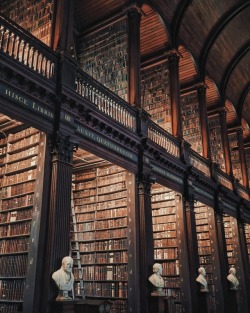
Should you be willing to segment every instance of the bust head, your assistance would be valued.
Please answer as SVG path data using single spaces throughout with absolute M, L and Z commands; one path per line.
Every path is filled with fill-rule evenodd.
M 236 269 L 232 267 L 229 269 L 229 274 L 231 274 L 235 276 L 236 274 Z
M 63 258 L 62 261 L 62 268 L 65 272 L 70 273 L 72 272 L 73 264 L 73 259 L 69 256 L 67 256 Z
M 205 276 L 206 275 L 206 271 L 204 267 L 200 267 L 198 270 L 198 273 L 201 275 Z
M 153 266 L 153 272 L 156 274 L 161 275 L 162 273 L 162 265 L 158 263 L 155 263 Z

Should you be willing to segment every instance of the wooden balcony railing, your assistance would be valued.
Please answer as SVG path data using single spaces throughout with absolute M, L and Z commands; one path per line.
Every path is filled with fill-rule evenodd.
M 84 72 L 78 69 L 77 76 L 75 80 L 76 86 L 76 92 L 86 99 L 93 103 L 101 112 L 110 117 L 127 128 L 135 132 L 137 128 L 136 123 L 137 110 L 104 86 Z
M 150 140 L 167 150 L 165 151 L 175 157 L 179 158 L 180 156 L 180 143 L 178 139 L 174 137 L 166 131 L 153 122 L 151 121 L 149 122 L 148 131 L 148 136 Z
M 210 177 L 211 175 L 210 168 L 210 164 L 209 160 L 204 159 L 204 158 L 197 153 L 191 149 L 189 151 L 189 163 L 194 167 L 202 172 L 207 176 Z
M 55 68 L 57 57 L 52 50 L 29 33 L 24 30 L 20 29 L 14 22 L 0 15 L 0 50 L 14 59 L 19 62 L 33 70 L 37 73 L 49 79 L 55 79 Z
M 231 190 L 233 190 L 233 184 L 230 177 L 226 173 L 219 169 L 217 169 L 217 181 L 222 185 L 230 189 Z

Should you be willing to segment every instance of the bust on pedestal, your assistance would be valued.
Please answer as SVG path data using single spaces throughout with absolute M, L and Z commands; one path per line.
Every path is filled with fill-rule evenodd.
M 153 290 L 151 294 L 151 296 L 165 296 L 165 293 L 163 289 L 164 285 L 164 281 L 161 275 L 162 273 L 162 265 L 158 263 L 155 263 L 153 266 L 153 274 L 148 278 L 151 283 L 153 286 Z
M 55 301 L 59 301 L 72 300 L 68 293 L 71 289 L 72 291 L 74 281 L 74 277 L 72 273 L 73 265 L 73 259 L 69 256 L 67 256 L 62 259 L 62 265 L 60 269 L 56 271 L 52 274 L 52 277 L 56 284 L 58 288 L 58 295 Z
M 236 276 L 236 269 L 232 267 L 229 270 L 229 276 L 228 274 L 227 278 L 230 284 L 230 290 L 238 290 L 239 282 Z
M 208 287 L 207 281 L 205 277 L 206 273 L 206 271 L 204 267 L 200 267 L 198 270 L 199 275 L 196 279 L 196 280 L 200 285 L 200 292 L 209 292 Z

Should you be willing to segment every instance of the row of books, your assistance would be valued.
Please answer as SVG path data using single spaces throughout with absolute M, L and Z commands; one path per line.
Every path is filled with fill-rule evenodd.
M 113 239 L 111 240 L 97 241 L 89 243 L 79 243 L 79 251 L 81 252 L 98 251 L 117 250 L 127 249 L 127 239 Z
M 154 249 L 154 259 L 157 260 L 177 259 L 178 257 L 178 249 L 176 248 L 164 248 L 160 249 Z
M 33 135 L 39 136 L 39 131 L 32 127 L 30 127 L 16 133 L 10 133 L 8 137 L 8 142 L 20 141 L 20 139 L 27 137 L 29 137 Z M 34 137 L 36 138 L 38 137 Z
M 23 280 L 0 280 L 0 300 L 6 300 L 4 301 L 10 300 L 14 300 L 19 301 L 23 299 L 23 293 L 25 285 L 25 280 L 21 279 Z
M 85 295 L 89 297 L 100 297 L 121 298 L 127 298 L 127 282 L 123 282 L 119 281 L 120 282 L 84 282 L 84 285 Z
M 30 233 L 31 223 L 32 222 L 28 221 L 26 222 L 15 224 L 10 225 L 0 226 L 0 237 L 6 237 L 18 235 L 26 235 Z
M 80 256 L 81 264 L 103 264 L 107 263 L 109 264 L 118 263 L 127 263 L 128 259 L 127 252 L 125 251 L 113 251 L 113 252 L 93 253 L 85 254 L 81 254 Z
M 33 205 L 34 197 L 34 195 L 32 194 L 28 194 L 28 195 L 17 197 L 16 197 L 6 200 L 3 199 L 2 202 L 2 211 L 13 209 L 17 208 L 22 207 Z
M 157 248 L 171 247 L 173 246 L 177 247 L 178 243 L 177 238 L 171 238 L 167 239 L 155 239 L 154 242 L 154 247 Z
M 28 182 L 11 186 L 5 187 L 2 190 L 2 197 L 5 198 L 10 197 L 27 193 L 34 191 L 35 185 L 35 181 L 32 181 Z
M 126 237 L 127 235 L 127 229 L 125 228 L 119 228 L 117 229 L 113 228 L 115 229 L 99 230 L 84 232 L 78 232 L 77 235 L 72 232 L 71 235 L 71 240 L 76 241 L 83 241 L 98 240 L 102 239 L 106 240 L 108 239 Z
M 82 269 L 82 274 L 84 281 L 93 280 L 97 281 L 98 280 L 127 281 L 128 279 L 127 267 L 126 263 L 121 265 L 104 265 L 100 266 L 96 265 L 88 266 L 83 266 Z M 77 272 L 79 271 L 74 270 L 75 278 L 76 280 L 77 278 Z
M 159 231 L 174 230 L 176 229 L 176 223 L 172 222 L 167 223 L 163 224 L 156 224 L 158 223 L 153 220 L 153 231 Z
M 172 231 L 166 231 L 154 232 L 153 234 L 153 238 L 156 239 L 172 238 L 176 237 L 177 235 L 177 234 L 176 230 Z
M 26 158 L 30 156 L 37 155 L 38 153 L 38 145 L 36 146 L 32 146 L 31 148 L 27 149 L 24 150 L 18 153 L 12 154 L 8 154 L 7 160 L 7 164 L 9 162 L 13 162 L 20 159 Z
M 5 176 L 3 180 L 3 185 L 6 186 L 15 184 L 20 183 L 27 181 L 29 181 L 36 178 L 37 174 L 37 169 L 32 169 L 34 170 L 30 170 L 23 172 L 12 175 Z
M 34 157 L 13 163 L 9 164 L 6 165 L 6 173 L 9 173 L 22 170 L 27 169 L 30 167 L 36 166 L 37 164 L 37 157 L 34 156 Z
M 89 203 L 86 200 L 86 203 L 81 203 L 81 201 L 77 201 L 80 199 L 76 199 L 76 201 L 74 201 L 75 207 L 75 213 L 78 214 L 76 213 L 90 212 L 98 210 L 104 210 L 115 209 L 123 207 L 126 207 L 127 203 L 124 199 L 110 200 L 111 201 L 100 202 L 96 203 L 94 200 L 96 199 L 93 199 L 91 200 L 95 202 Z
M 0 301 L 0 312 L 9 313 L 17 313 L 22 311 L 22 303 L 1 303 Z
M 8 256 L 0 256 L 0 265 L 1 263 L 0 270 L 0 277 L 21 277 L 26 275 L 27 269 L 27 263 L 28 259 L 27 255 L 10 255 L 12 256 L 6 255 Z
M 34 145 L 35 143 L 39 143 L 40 137 L 40 133 L 35 133 L 37 134 L 28 137 L 21 140 L 16 141 L 15 143 L 9 144 L 8 143 L 8 148 L 7 152 L 14 153 L 12 152 L 17 151 L 21 149 L 22 149 L 31 145 Z
M 179 275 L 180 273 L 180 271 L 179 260 L 174 260 L 176 261 L 167 262 L 163 262 L 162 265 L 163 271 L 162 275 L 164 276 L 173 275 Z
M 4 239 L 0 241 L 0 253 L 5 254 L 10 253 L 23 252 L 27 252 L 29 247 L 29 238 L 19 238 L 15 239 Z
M 27 219 L 31 219 L 32 211 L 31 209 L 21 209 L 23 210 L 13 211 L 7 211 L 9 212 L 0 211 L 0 223 L 10 223 L 18 221 L 26 220 Z

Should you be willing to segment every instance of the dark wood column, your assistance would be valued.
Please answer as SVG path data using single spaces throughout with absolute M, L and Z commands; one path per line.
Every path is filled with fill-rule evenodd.
M 224 312 L 229 312 L 229 299 L 228 284 L 226 276 L 227 276 L 228 270 L 228 263 L 226 245 L 225 233 L 223 221 L 223 211 L 219 204 L 219 197 L 216 193 L 215 198 L 215 208 L 214 212 L 215 214 L 216 232 L 217 236 L 216 237 L 218 247 L 219 257 L 218 267 L 221 274 L 221 282 L 220 299 L 224 299 Z
M 170 52 L 168 55 L 169 69 L 170 91 L 170 99 L 172 114 L 172 134 L 177 137 L 182 137 L 182 121 L 180 105 L 180 100 L 179 79 L 179 58 L 178 54 L 174 52 Z
M 206 87 L 202 85 L 197 88 L 197 96 L 199 104 L 200 109 L 200 113 L 201 133 L 202 137 L 203 153 L 203 157 L 210 159 L 211 157 L 210 143 L 209 136 L 208 123 L 207 116 L 206 97 Z
M 244 215 L 242 212 L 242 210 L 240 206 L 239 209 L 238 222 L 239 238 L 240 244 L 242 257 L 242 261 L 244 270 L 245 278 L 246 292 L 249 296 L 250 294 L 250 274 L 249 257 L 247 249 L 247 245 L 246 240 L 244 222 Z M 248 306 L 247 312 L 250 312 L 250 298 L 248 295 L 247 300 L 247 308 Z
M 73 29 L 74 7 L 74 0 L 63 0 L 55 2 L 55 6 L 53 19 L 52 40 L 52 49 L 57 50 L 64 51 L 70 53 L 71 51 L 71 47 L 73 43 Z
M 249 186 L 248 176 L 247 171 L 246 161 L 244 149 L 243 136 L 243 132 L 242 128 L 238 128 L 240 129 L 237 129 L 237 134 L 238 148 L 240 160 L 242 175 L 243 183 L 244 187 L 248 188 Z
M 192 194 L 188 195 L 190 196 L 184 198 L 184 201 L 186 220 L 187 237 L 188 247 L 189 262 L 190 282 L 191 299 L 192 307 L 192 312 L 199 313 L 199 305 L 198 298 L 199 292 L 197 287 L 196 278 L 198 275 L 199 262 L 198 253 L 198 247 L 196 233 L 195 215 L 194 208 L 194 198 Z
M 185 209 L 186 233 L 188 252 L 189 264 L 190 286 L 190 291 L 191 295 L 190 302 L 191 300 L 192 313 L 199 313 L 199 302 L 198 300 L 199 292 L 196 281 L 196 277 L 198 276 L 199 260 L 198 251 L 198 247 L 196 231 L 196 227 L 194 207 L 195 199 L 193 191 L 189 185 L 188 176 L 188 172 L 184 182 L 185 186 L 185 190 L 183 198 L 183 204 Z
M 226 173 L 232 176 L 232 168 L 230 152 L 229 146 L 229 142 L 227 132 L 226 114 L 226 110 L 224 109 L 220 109 L 219 112 L 221 127 L 222 139 L 224 156 L 225 160 L 225 165 Z
M 139 265 L 140 273 L 140 312 L 149 312 L 149 303 L 148 301 L 150 293 L 148 278 L 152 273 L 152 269 L 154 261 L 153 244 L 152 214 L 151 205 L 151 197 L 150 195 L 152 179 L 149 175 L 141 173 L 138 177 L 139 216 L 139 259 L 140 267 Z
M 51 141 L 51 145 L 52 161 L 51 160 L 52 169 L 51 182 L 49 211 L 47 225 L 47 241 L 45 249 L 44 281 L 44 293 L 41 313 L 48 312 L 48 302 L 56 297 L 57 290 L 53 284 L 51 276 L 54 271 L 60 268 L 62 257 L 70 255 L 70 225 L 71 203 L 71 192 L 72 170 L 72 156 L 75 148 L 75 144 L 71 142 L 69 137 L 63 135 L 58 132 Z
M 136 106 L 141 107 L 141 90 L 140 67 L 140 29 L 141 13 L 139 13 L 138 8 L 134 5 L 128 9 L 128 21 L 129 43 L 128 53 L 129 55 L 128 82 L 129 94 L 129 103 Z

